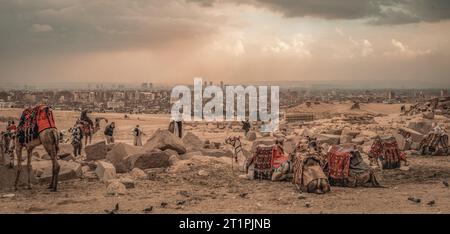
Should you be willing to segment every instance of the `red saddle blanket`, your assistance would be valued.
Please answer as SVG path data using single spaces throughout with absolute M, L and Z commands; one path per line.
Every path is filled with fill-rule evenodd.
M 393 136 L 388 138 L 381 138 L 374 141 L 369 152 L 369 157 L 374 158 L 378 158 L 382 160 L 383 168 L 384 169 L 396 168 L 400 167 L 400 161 L 406 161 L 406 154 L 400 150 L 396 140 Z
M 51 128 L 56 128 L 56 127 L 53 114 L 51 108 L 45 105 L 40 105 L 35 107 L 37 124 L 38 126 L 38 131 L 41 132 L 44 130 Z
M 35 128 L 39 133 L 45 130 L 51 128 L 56 128 L 56 127 L 52 111 L 48 106 L 44 105 L 39 105 L 33 108 L 28 108 L 23 111 L 19 125 L 19 129 L 26 130 L 30 129 L 30 128 L 34 130 Z
M 351 151 L 353 150 L 352 149 L 334 145 L 330 150 L 327 155 L 328 159 L 328 169 L 329 177 L 339 180 L 349 178 L 350 160 L 352 156 Z

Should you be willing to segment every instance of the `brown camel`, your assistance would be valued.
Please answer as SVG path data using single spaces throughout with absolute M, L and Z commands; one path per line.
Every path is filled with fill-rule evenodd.
M 28 183 L 28 189 L 31 189 L 31 160 L 33 149 L 38 146 L 42 144 L 48 155 L 50 155 L 52 162 L 52 178 L 49 187 L 52 191 L 57 192 L 58 176 L 60 167 L 57 161 L 57 155 L 59 148 L 59 135 L 57 129 L 53 128 L 49 128 L 40 132 L 39 137 L 27 143 L 19 143 L 18 137 L 16 137 L 16 153 L 18 158 L 17 173 L 15 183 L 15 188 L 17 191 L 17 188 L 22 168 L 22 149 L 25 148 L 27 152 L 27 161 Z M 11 162 L 14 163 L 14 160 Z

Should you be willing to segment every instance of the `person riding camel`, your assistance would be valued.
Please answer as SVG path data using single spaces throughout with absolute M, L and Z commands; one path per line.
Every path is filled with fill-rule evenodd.
M 83 121 L 87 122 L 92 129 L 94 128 L 94 124 L 92 120 L 91 121 L 91 117 L 90 119 L 87 114 L 89 112 L 86 110 L 82 110 L 80 118 L 81 121 Z

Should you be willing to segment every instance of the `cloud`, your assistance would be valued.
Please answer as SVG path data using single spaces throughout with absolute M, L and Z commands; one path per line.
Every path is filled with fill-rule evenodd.
M 34 1 L 4 1 L 0 6 L 0 42 L 0 53 L 11 55 L 26 54 L 44 52 L 48 53 L 66 51 L 72 53 L 77 52 L 130 49 L 157 49 L 176 43 L 180 43 L 184 41 L 200 41 L 216 33 L 219 20 L 224 19 L 203 13 L 201 7 L 181 1 L 166 1 L 162 0 L 140 1 L 132 1 L 120 0 L 114 1 L 92 0 L 88 1 L 82 0 L 63 0 L 59 1 L 49 0 L 36 0 Z
M 311 35 L 305 35 L 298 33 L 299 34 L 292 35 L 283 39 L 277 37 L 267 43 L 262 47 L 262 51 L 266 53 L 281 54 L 292 54 L 298 57 L 306 58 L 311 56 L 311 51 L 307 46 L 314 42 Z
M 351 36 L 346 34 L 344 31 L 344 29 L 340 27 L 335 27 L 335 31 L 339 36 L 339 37 L 343 39 L 345 44 L 349 44 L 348 45 L 342 46 L 341 46 L 333 56 L 333 58 L 347 58 L 366 57 L 371 56 L 374 52 L 375 51 L 371 42 L 367 39 L 355 39 Z
M 422 22 L 435 22 L 450 19 L 450 1 L 446 0 L 341 0 L 337 1 L 321 0 L 242 0 L 240 1 L 233 1 L 239 4 L 249 4 L 258 7 L 263 7 L 279 13 L 286 17 L 309 17 L 333 20 L 337 19 L 350 20 L 361 19 L 370 24 L 404 24 Z M 214 2 L 224 2 L 217 0 L 189 0 L 189 2 L 197 2 L 203 6 L 208 7 L 212 7 Z
M 421 50 L 416 50 L 410 49 L 407 45 L 396 39 L 391 39 L 391 43 L 392 45 L 395 49 L 392 51 L 388 51 L 384 53 L 384 56 L 391 57 L 393 57 L 414 58 L 418 56 L 431 54 L 432 50 L 431 49 Z
M 34 24 L 30 29 L 32 30 L 30 31 L 37 32 L 53 32 L 54 30 L 51 25 L 45 24 Z

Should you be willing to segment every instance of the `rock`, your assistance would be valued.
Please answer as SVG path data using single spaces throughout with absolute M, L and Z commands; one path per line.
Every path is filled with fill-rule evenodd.
M 165 170 L 165 168 L 153 168 L 149 169 L 146 169 L 145 172 L 147 176 L 147 179 L 151 180 L 155 180 L 157 178 L 157 174 L 163 173 Z
M 94 171 L 88 166 L 86 165 L 81 167 L 82 175 L 81 177 L 84 178 L 90 179 L 94 179 L 98 178 Z
M 117 180 L 115 180 L 113 181 L 107 185 L 106 193 L 109 195 L 123 195 L 127 194 L 127 190 L 124 184 L 123 184 Z
M 144 180 L 148 178 L 147 173 L 142 170 L 138 168 L 133 168 L 129 174 L 133 179 L 138 180 Z
M 171 166 L 175 164 L 180 160 L 179 156 L 173 155 L 172 154 L 169 158 L 169 165 Z
M 209 173 L 207 171 L 203 170 L 199 170 L 198 173 L 199 176 L 205 177 L 209 176 Z
M 86 160 L 89 161 L 104 159 L 106 158 L 107 150 L 105 141 L 101 141 L 101 142 L 96 143 L 85 147 L 86 156 Z
M 130 170 L 134 168 L 146 169 L 150 168 L 165 167 L 170 167 L 169 160 L 170 155 L 163 151 L 156 151 L 154 152 L 149 152 L 141 154 L 137 154 L 129 156 L 126 158 L 127 164 L 128 169 Z
M 407 127 L 411 129 L 424 135 L 429 133 L 432 129 L 432 121 L 428 120 L 413 120 L 409 122 Z
M 179 154 L 175 151 L 170 149 L 167 149 L 163 151 L 168 154 L 170 156 L 177 156 L 178 158 Z
M 145 150 L 141 147 L 132 146 L 124 143 L 117 143 L 107 154 L 106 159 L 110 161 L 114 166 L 116 168 L 116 172 L 119 173 L 124 173 L 129 172 L 129 170 L 127 166 L 125 158 L 131 155 L 136 154 L 145 153 Z
M 352 142 L 353 137 L 349 135 L 341 135 L 340 138 L 340 144 L 347 144 Z
M 15 194 L 10 194 L 12 193 L 8 194 L 5 194 L 1 195 L 1 198 L 11 198 L 15 197 Z
M 424 112 L 422 113 L 422 117 L 426 119 L 434 119 L 434 113 L 429 111 L 428 112 Z
M 399 147 L 400 150 L 405 150 L 406 139 L 405 138 L 403 135 L 396 133 L 394 134 L 392 134 L 395 138 Z
M 204 146 L 204 142 L 197 136 L 191 132 L 187 132 L 185 136 L 182 138 L 182 142 L 185 144 L 188 149 L 193 150 L 198 150 L 203 148 Z
M 233 152 L 231 150 L 227 149 L 201 149 L 202 155 L 216 157 L 222 157 L 233 156 Z
M 117 144 L 122 144 L 120 143 L 115 143 L 111 144 L 107 144 L 106 147 L 107 152 L 111 151 Z
M 72 155 L 72 154 L 74 150 L 73 146 L 71 145 L 73 144 L 60 144 L 58 145 L 59 147 L 58 156 L 61 158 L 65 157 L 63 156 L 66 155 Z
M 105 181 L 111 180 L 116 178 L 116 169 L 113 164 L 103 161 L 99 161 L 98 160 L 97 165 L 95 172 L 100 180 Z
M 413 142 L 418 143 L 420 143 L 424 136 L 424 135 L 419 132 L 409 128 L 405 127 L 400 127 L 399 130 L 403 131 L 410 134 Z
M 322 134 L 318 134 L 317 137 L 317 143 L 320 144 L 327 143 L 325 144 L 331 145 L 335 145 L 339 144 L 340 140 L 340 135 Z
M 59 181 L 63 181 L 81 178 L 82 176 L 82 165 L 76 162 L 58 160 L 58 164 L 60 165 L 60 169 L 58 179 Z M 34 174 L 38 179 L 40 183 L 46 183 L 51 181 L 52 175 L 52 161 L 41 161 L 33 163 Z
M 128 177 L 126 177 L 119 179 L 119 182 L 125 185 L 126 189 L 127 189 L 135 188 L 135 181 L 132 179 Z
M 182 140 L 167 130 L 163 130 L 159 129 L 148 139 L 147 143 L 143 146 L 146 152 L 150 152 L 156 149 L 164 150 L 169 149 L 175 150 L 178 154 L 182 154 L 186 153 L 186 148 Z
M 357 137 L 353 139 L 352 138 L 351 143 L 358 145 L 363 145 L 365 142 L 365 138 L 363 137 Z
M 246 134 L 246 138 L 248 141 L 252 141 L 256 140 L 257 137 L 256 132 L 252 131 L 250 131 Z
M 328 130 L 324 133 L 331 135 L 341 135 L 343 131 L 342 129 L 330 129 Z

